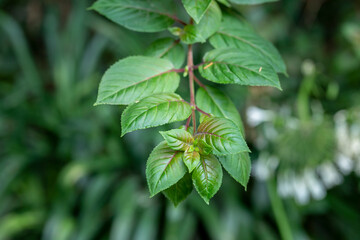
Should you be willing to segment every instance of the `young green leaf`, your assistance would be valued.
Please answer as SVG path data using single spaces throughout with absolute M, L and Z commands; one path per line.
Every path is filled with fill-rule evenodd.
M 229 174 L 237 181 L 246 188 L 247 188 L 247 184 L 249 180 L 251 171 L 251 163 L 249 155 L 247 152 L 243 152 L 245 153 L 240 153 L 232 155 L 220 156 L 218 158 L 222 165 Z
M 107 70 L 102 78 L 99 88 L 98 96 L 95 105 L 104 104 L 129 104 L 142 99 L 143 98 L 156 93 L 170 92 L 174 92 L 177 88 L 179 84 L 180 78 L 178 74 L 174 72 L 170 72 L 174 67 L 169 60 L 152 57 L 138 56 L 133 56 L 121 60 L 114 64 Z
M 173 130 L 165 131 L 167 132 L 161 131 L 160 133 L 163 137 L 167 143 L 169 147 L 175 150 L 182 151 L 186 151 L 193 144 L 194 140 L 193 136 L 188 132 L 184 130 L 180 129 L 171 129 Z
M 200 163 L 200 156 L 199 152 L 195 151 L 191 151 L 191 152 L 188 150 L 184 152 L 184 159 L 183 157 L 184 162 L 188 169 L 190 173 L 192 172 L 194 168 L 198 166 Z
M 156 146 L 153 150 L 148 159 L 146 169 L 146 175 L 151 196 L 153 196 L 159 192 L 164 190 L 168 188 L 173 185 L 181 179 L 187 171 L 186 167 L 183 162 L 183 153 L 175 151 L 168 146 L 165 141 Z
M 245 5 L 260 4 L 270 2 L 275 2 L 279 0 L 229 0 L 229 1 L 234 3 L 237 4 L 247 4 Z
M 190 16 L 194 19 L 196 23 L 200 23 L 199 22 L 205 13 L 209 6 L 212 0 L 182 0 L 182 2 L 186 10 Z
M 210 200 L 220 188 L 222 182 L 222 178 L 223 174 L 221 166 L 215 156 L 211 155 L 201 155 L 200 164 L 193 170 L 192 175 L 193 182 L 196 189 L 199 194 L 208 205 Z
M 221 91 L 212 87 L 208 86 L 205 88 L 199 88 L 196 95 L 196 102 L 198 107 L 204 111 L 218 117 L 226 118 L 234 122 L 238 126 L 242 133 L 244 133 L 244 129 L 240 115 L 238 111 L 232 101 Z
M 196 134 L 195 135 L 195 139 L 204 140 L 207 144 L 211 146 L 215 155 L 224 155 L 240 153 L 249 151 L 245 141 L 238 127 L 230 120 L 225 118 L 213 117 L 206 117 L 203 121 L 199 126 Z
M 187 44 L 192 44 L 198 42 L 205 42 L 207 38 L 208 38 L 217 31 L 220 26 L 221 22 L 222 14 L 220 9 L 218 5 L 215 1 L 212 1 L 209 7 L 201 20 L 198 24 L 185 26 L 184 31 L 184 32 L 180 37 L 183 42 Z
M 232 16 L 225 15 L 222 22 L 219 30 L 210 38 L 210 42 L 213 47 L 218 48 L 234 47 L 244 52 L 247 52 L 258 56 L 262 58 L 274 68 L 276 72 L 278 72 L 286 74 L 286 67 L 284 62 L 281 56 L 276 48 L 268 41 L 264 39 L 259 35 L 244 21 Z
M 151 56 L 166 59 L 172 62 L 175 68 L 179 68 L 183 65 L 185 58 L 186 53 L 185 52 L 183 46 L 177 41 L 171 38 L 163 38 L 157 40 L 150 45 L 145 53 L 146 56 Z
M 279 79 L 272 66 L 262 59 L 254 55 L 235 48 L 226 48 L 222 49 L 216 49 L 209 52 L 204 56 L 204 64 L 199 68 L 200 74 L 205 78 L 216 83 L 230 84 L 230 83 L 253 86 L 270 86 L 275 87 L 281 90 Z
M 211 154 L 213 150 L 211 146 L 204 141 L 205 140 L 200 139 L 198 143 L 197 142 L 197 146 L 199 149 L 199 153 L 203 155 L 207 155 Z
M 144 98 L 138 102 L 128 106 L 124 111 L 122 115 L 121 121 L 122 131 L 122 136 L 127 133 L 135 130 L 158 126 L 173 122 L 185 120 L 191 113 L 191 108 L 189 104 L 182 99 L 179 95 L 172 93 L 161 93 Z
M 156 32 L 160 31 L 165 30 L 174 23 L 174 18 L 168 10 L 172 8 L 170 1 L 166 0 L 155 0 L 151 1 L 135 0 L 99 0 L 94 3 L 90 9 L 94 9 L 98 12 L 114 22 L 119 24 L 127 28 L 135 31 L 146 32 Z
M 173 203 L 175 207 L 181 202 L 186 199 L 189 194 L 191 193 L 193 188 L 191 175 L 187 173 L 175 184 L 171 186 L 171 187 L 163 191 L 164 195 Z

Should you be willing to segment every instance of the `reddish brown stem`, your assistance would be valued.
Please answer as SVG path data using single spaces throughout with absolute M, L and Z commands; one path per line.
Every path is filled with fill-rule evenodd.
M 185 129 L 186 130 L 188 130 L 192 116 L 192 113 L 188 118 L 186 122 Z
M 210 117 L 211 115 L 208 113 L 202 110 L 196 106 L 196 110 L 203 114 L 204 114 Z
M 201 87 L 205 89 L 206 89 L 206 87 L 194 74 L 194 79 L 197 84 Z
M 194 86 L 194 82 L 193 63 L 193 57 L 192 44 L 188 45 L 187 63 L 189 74 L 189 78 L 190 96 L 190 104 L 192 108 L 192 115 L 193 123 L 194 133 L 195 135 L 196 127 L 196 121 L 195 110 L 196 106 L 195 101 Z

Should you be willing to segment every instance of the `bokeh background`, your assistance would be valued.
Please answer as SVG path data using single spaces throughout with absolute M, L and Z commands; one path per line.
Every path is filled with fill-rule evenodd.
M 102 73 L 114 62 L 129 55 L 143 54 L 149 44 L 160 36 L 171 36 L 166 33 L 158 34 L 133 33 L 86 9 L 93 1 L 85 0 L 0 0 L 0 239 L 88 240 L 93 239 L 127 240 L 171 239 L 239 239 L 243 240 L 258 239 L 360 239 L 360 14 L 360 2 L 355 0 L 282 0 L 275 3 L 237 8 L 262 36 L 275 44 L 286 62 L 289 77 L 281 76 L 282 91 L 266 88 L 247 88 L 239 86 L 219 86 L 229 94 L 241 113 L 246 126 L 247 140 L 252 151 L 253 170 L 247 191 L 225 173 L 221 189 L 207 206 L 194 191 L 189 199 L 176 208 L 160 194 L 150 200 L 145 177 L 145 164 L 150 151 L 162 139 L 157 131 L 170 126 L 134 132 L 120 139 L 120 118 L 123 107 L 109 106 L 93 107 Z M 197 45 L 195 57 L 197 63 L 210 47 L 206 45 Z M 186 80 L 179 91 L 187 97 Z

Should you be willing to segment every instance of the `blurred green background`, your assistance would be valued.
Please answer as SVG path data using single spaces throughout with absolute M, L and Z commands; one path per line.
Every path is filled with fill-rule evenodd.
M 360 2 L 349 0 L 285 0 L 265 5 L 236 7 L 261 35 L 274 43 L 284 58 L 288 68 L 289 77 L 281 76 L 282 92 L 267 88 L 246 88 L 239 86 L 221 86 L 232 98 L 246 122 L 248 109 L 251 105 L 268 110 L 273 119 L 269 123 L 281 137 L 270 137 L 263 119 L 255 126 L 249 122 L 246 126 L 247 140 L 251 148 L 253 163 L 267 158 L 262 152 L 278 158 L 267 177 L 253 173 L 246 191 L 225 173 L 222 188 L 207 206 L 196 193 L 175 209 L 162 194 L 150 199 L 145 180 L 145 164 L 150 151 L 161 139 L 157 129 L 137 131 L 120 139 L 120 117 L 123 107 L 107 106 L 93 107 L 102 73 L 114 62 L 129 55 L 143 54 L 147 46 L 159 36 L 171 36 L 167 34 L 148 34 L 131 32 L 86 9 L 94 1 L 80 0 L 0 0 L 0 240 L 14 239 L 75 240 L 102 239 L 146 239 L 217 239 L 221 240 L 280 239 L 360 239 L 360 148 L 359 119 L 360 89 Z M 303 201 L 279 194 L 282 169 L 295 170 L 303 166 L 316 169 L 323 156 L 335 164 L 339 151 L 348 157 L 349 171 L 338 171 L 342 180 L 325 187 L 325 195 L 318 199 Z M 316 126 L 308 129 L 312 134 L 317 128 L 320 133 L 306 136 L 309 141 L 294 141 L 292 122 L 307 121 L 317 118 L 328 122 L 323 131 Z M 350 145 L 339 146 L 327 140 L 338 137 L 335 116 L 343 117 L 352 140 Z M 199 62 L 208 45 L 197 45 L 195 62 Z M 179 90 L 187 96 L 186 80 Z M 301 184 L 293 187 L 302 194 Z M 300 124 L 295 124 L 297 130 L 304 133 Z M 335 115 L 342 110 L 345 115 Z

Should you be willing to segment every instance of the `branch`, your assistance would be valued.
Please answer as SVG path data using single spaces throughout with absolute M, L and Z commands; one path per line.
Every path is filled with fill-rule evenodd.
M 205 115 L 206 115 L 210 117 L 211 115 L 208 113 L 202 110 L 198 107 L 196 105 L 196 110 Z
M 195 108 L 196 106 L 195 101 L 194 86 L 194 82 L 193 63 L 193 59 L 192 44 L 188 45 L 187 64 L 189 72 L 189 78 L 190 96 L 190 104 L 192 108 L 192 115 L 194 132 L 193 132 L 195 135 L 196 127 L 196 123 Z

